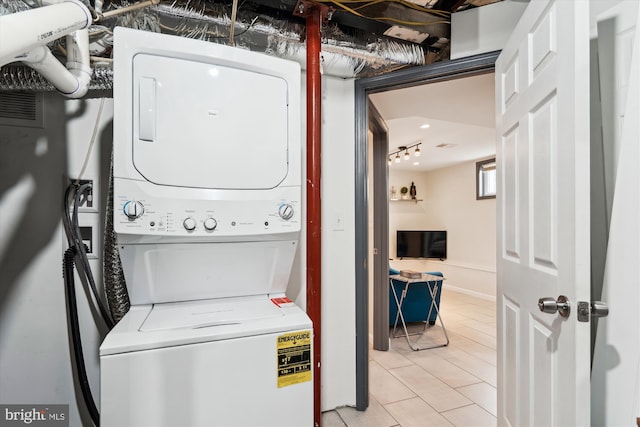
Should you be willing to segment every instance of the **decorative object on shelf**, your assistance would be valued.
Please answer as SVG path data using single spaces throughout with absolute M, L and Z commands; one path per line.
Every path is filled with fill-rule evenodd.
M 397 200 L 397 192 L 394 185 L 393 187 L 392 185 L 390 192 L 390 199 L 393 200 Z
M 403 199 L 408 199 L 407 194 L 409 190 L 408 189 L 406 186 L 403 186 L 400 190 Z
M 416 188 L 414 184 L 412 181 L 410 189 L 410 193 L 411 199 L 416 199 L 416 195 L 417 193 Z
M 388 163 L 389 164 L 393 163 L 394 158 L 396 163 L 399 163 L 401 159 L 400 153 L 404 152 L 403 156 L 405 160 L 410 160 L 410 155 L 408 150 L 414 147 L 416 147 L 414 151 L 414 156 L 419 157 L 421 153 L 419 147 L 423 142 L 418 142 L 407 146 L 399 146 L 397 150 L 390 153 L 389 152 Z

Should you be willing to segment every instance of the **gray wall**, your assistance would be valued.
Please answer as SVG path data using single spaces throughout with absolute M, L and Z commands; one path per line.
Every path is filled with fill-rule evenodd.
M 92 135 L 100 100 L 67 101 L 55 93 L 44 94 L 44 128 L 0 126 L 0 404 L 70 404 L 70 426 L 91 424 L 83 404 L 76 401 L 67 330 L 65 294 L 62 276 L 62 256 L 66 243 L 61 223 L 65 177 L 78 175 Z M 100 234 L 101 222 L 99 218 L 102 207 L 99 176 L 108 166 L 112 141 L 110 124 L 112 108 L 109 100 L 100 120 L 96 143 L 84 178 L 97 180 L 95 208 L 81 214 L 81 224 L 94 226 L 96 239 Z M 85 292 L 78 290 L 79 313 L 87 369 L 95 400 L 99 399 L 98 345 L 101 339 L 98 327 L 105 331 L 89 309 Z M 95 257 L 89 262 L 100 272 L 99 259 Z

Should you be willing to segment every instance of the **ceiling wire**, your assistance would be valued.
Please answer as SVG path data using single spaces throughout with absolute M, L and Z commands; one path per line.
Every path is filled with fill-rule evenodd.
M 236 18 L 238 6 L 238 0 L 233 0 L 232 7 L 232 13 L 230 25 L 229 36 L 229 40 L 228 44 L 231 46 L 234 46 L 234 34 Z
M 354 15 L 367 19 L 379 21 L 384 21 L 393 22 L 409 26 L 421 26 L 425 25 L 446 24 L 450 24 L 450 21 L 446 20 L 438 21 L 424 22 L 406 21 L 388 17 L 377 17 L 367 16 L 361 13 L 356 10 L 345 5 L 344 2 L 340 2 L 336 0 L 318 0 L 321 2 L 326 2 L 331 3 Z
M 375 0 L 367 2 L 363 2 L 362 0 L 314 0 L 319 3 L 332 3 L 350 12 L 355 11 L 381 3 L 396 3 L 408 8 L 421 12 L 426 13 L 447 19 L 446 23 L 450 23 L 449 19 L 452 12 L 431 9 L 431 8 L 424 7 L 406 0 Z M 360 6 L 349 8 L 347 4 L 359 4 Z M 381 19 L 379 18 L 372 18 L 360 15 L 357 15 L 369 19 Z M 433 23 L 442 23 L 440 22 L 430 22 Z

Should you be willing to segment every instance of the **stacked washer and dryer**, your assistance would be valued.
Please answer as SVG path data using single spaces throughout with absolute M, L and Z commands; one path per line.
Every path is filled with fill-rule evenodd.
M 107 336 L 100 348 L 101 376 L 101 426 L 309 426 L 313 424 L 312 325 L 308 316 L 285 296 L 298 244 L 301 222 L 300 68 L 296 63 L 228 46 L 117 27 L 114 45 L 114 224 L 132 308 Z

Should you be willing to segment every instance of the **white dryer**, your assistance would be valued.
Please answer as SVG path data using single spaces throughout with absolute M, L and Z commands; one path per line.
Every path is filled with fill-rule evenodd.
M 101 426 L 309 426 L 313 425 L 312 324 L 307 315 L 285 296 L 301 229 L 300 65 L 250 51 L 194 40 L 127 29 L 116 28 L 114 48 L 114 224 L 132 308 L 106 337 L 100 349 L 101 375 Z

